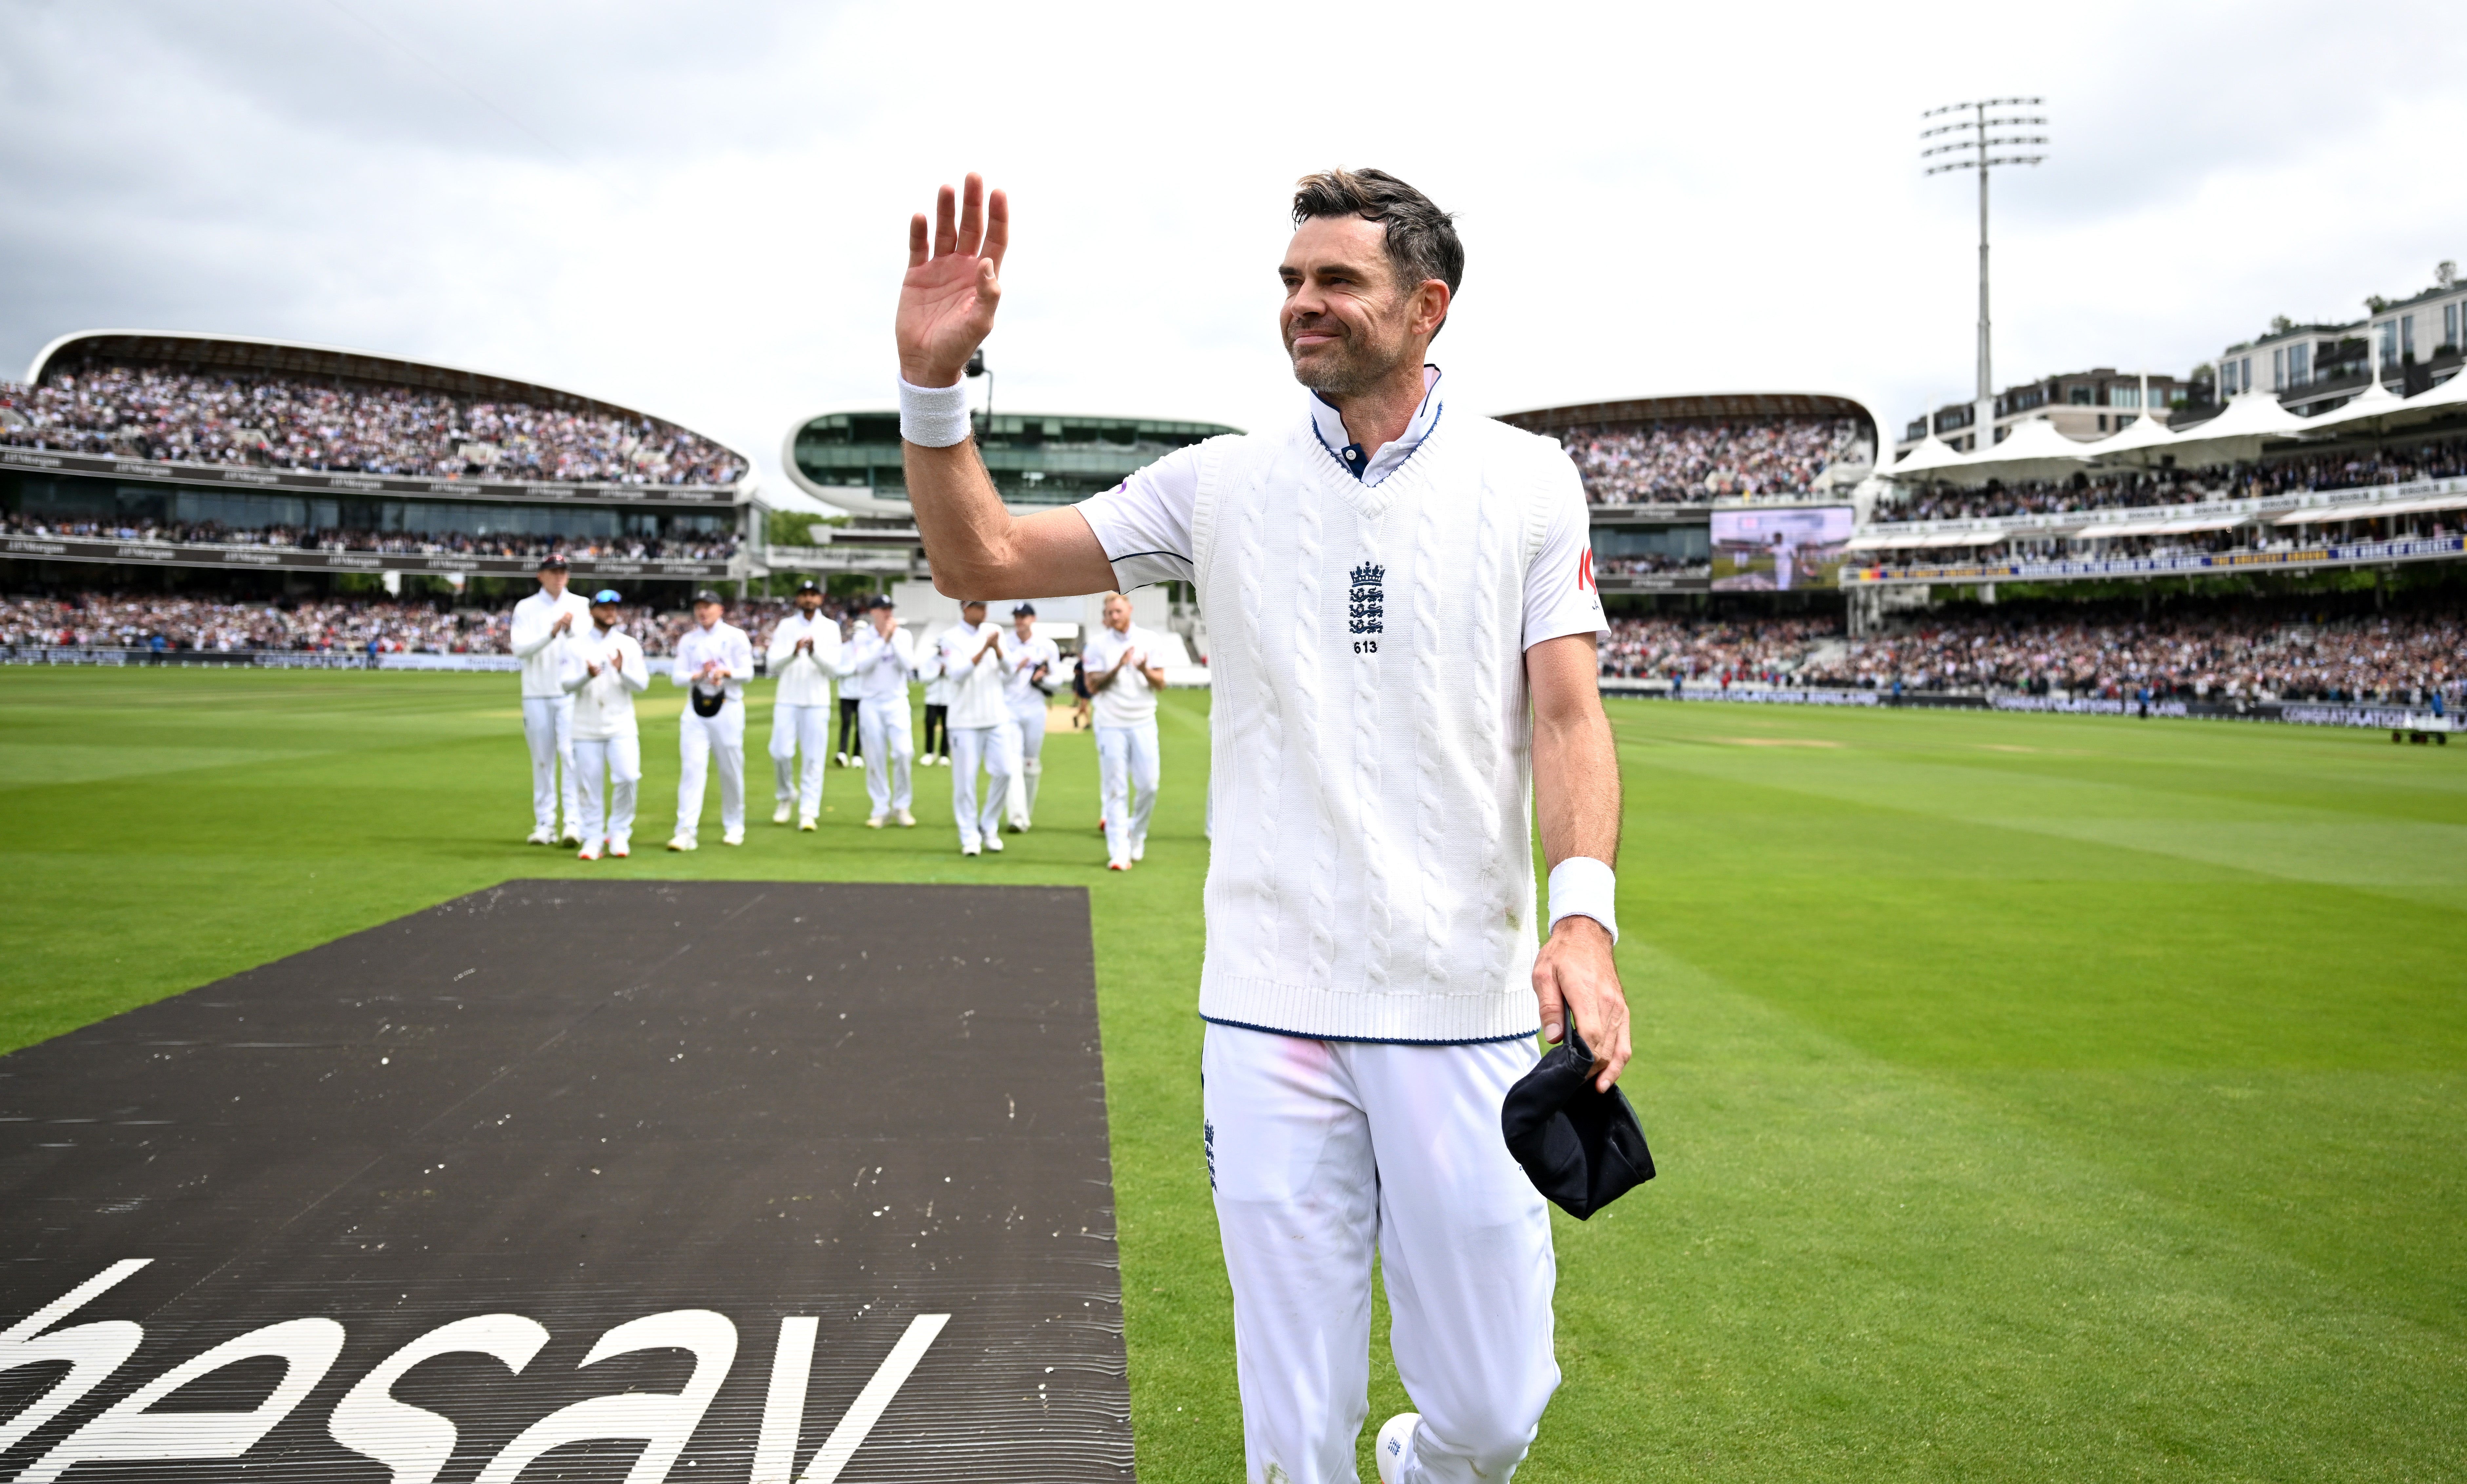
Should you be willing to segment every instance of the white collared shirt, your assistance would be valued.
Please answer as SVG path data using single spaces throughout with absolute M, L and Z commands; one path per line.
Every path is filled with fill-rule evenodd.
M 1015 630 L 1007 629 L 1002 648 L 1007 700 L 1015 711 L 1025 708 L 1043 708 L 1048 698 L 1036 687 L 1035 673 L 1040 663 L 1046 667 L 1048 685 L 1061 668 L 1061 655 L 1053 640 L 1034 634 L 1025 641 L 1018 640 Z
M 951 728 L 997 727 L 1008 721 L 1010 713 L 1005 698 L 1001 645 L 985 651 L 987 639 L 999 641 L 1007 635 L 989 619 L 974 626 L 962 620 L 944 632 L 937 646 L 942 674 L 951 680 L 953 686 L 946 721 Z
M 743 630 L 723 620 L 707 629 L 691 626 L 676 643 L 670 675 L 672 685 L 701 688 L 693 679 L 707 661 L 716 661 L 725 675 L 719 687 L 732 699 L 742 699 L 746 680 L 754 670 L 751 641 Z
M 775 705 L 828 706 L 832 680 L 841 673 L 842 640 L 838 620 L 821 613 L 809 619 L 800 612 L 787 615 L 775 626 L 767 651 L 769 672 L 779 681 Z M 798 644 L 810 640 L 812 647 L 801 652 Z
M 1197 498 L 1204 444 L 1181 448 L 1135 473 L 1120 484 L 1076 505 L 1113 567 L 1117 587 L 1122 591 L 1165 581 L 1195 581 L 1192 518 Z M 1603 631 L 1608 626 L 1593 579 L 1589 514 L 1579 488 L 1575 497 L 1553 508 L 1541 551 L 1528 567 L 1522 641 L 1526 647 L 1567 635 Z M 1381 448 L 1354 476 L 1374 486 L 1404 464 L 1442 420 L 1438 368 L 1425 366 L 1426 395 L 1403 437 Z M 1346 433 L 1337 411 L 1312 393 L 1303 397 L 1319 440 L 1333 462 L 1354 473 L 1344 454 Z
M 649 683 L 645 658 L 638 642 L 622 629 L 599 630 L 594 624 L 582 636 L 561 644 L 563 688 L 576 697 L 571 734 L 577 740 L 589 741 L 639 734 L 633 704 L 634 695 L 646 689 Z M 592 664 L 602 666 L 598 677 L 587 673 Z
M 870 701 L 905 700 L 907 684 L 917 671 L 915 640 L 908 630 L 895 626 L 887 640 L 876 631 L 870 620 L 860 622 L 842 659 L 849 676 L 840 690 L 843 697 Z
M 560 596 L 552 597 L 544 587 L 517 602 L 512 612 L 509 640 L 514 654 L 522 661 L 521 693 L 526 698 L 561 696 L 565 693 L 561 685 L 563 649 L 568 641 L 592 628 L 588 599 L 570 587 Z M 572 621 L 561 635 L 551 631 L 559 616 L 571 616 Z
M 1360 444 L 1351 440 L 1340 411 L 1314 391 L 1307 399 L 1319 439 L 1340 464 L 1367 486 L 1375 486 L 1409 460 L 1439 419 L 1444 405 L 1437 392 L 1441 374 L 1437 365 L 1424 365 L 1425 394 L 1403 435 L 1367 457 Z
M 1092 690 L 1092 719 L 1098 727 L 1131 727 L 1154 720 L 1157 696 L 1142 666 L 1153 663 L 1154 635 L 1135 624 L 1122 633 L 1101 625 L 1085 639 L 1081 654 L 1082 670 L 1093 675 L 1115 671 L 1114 678 L 1101 688 Z M 1138 663 L 1126 665 L 1125 660 L 1134 660 Z

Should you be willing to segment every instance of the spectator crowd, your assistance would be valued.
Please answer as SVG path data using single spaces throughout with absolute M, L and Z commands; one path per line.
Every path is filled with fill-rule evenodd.
M 327 599 L 228 601 L 203 597 L 123 596 L 88 594 L 0 599 L 0 648 L 156 649 L 167 653 L 251 651 L 509 655 L 509 608 L 444 607 L 422 601 Z M 669 655 L 692 621 L 690 610 L 628 605 L 622 622 L 650 656 Z M 747 630 L 758 653 L 767 643 L 772 628 L 794 608 L 783 598 L 728 604 L 727 620 Z M 849 604 L 835 602 L 826 609 L 848 627 L 858 616 Z
M 2467 677 L 2467 611 L 2440 606 L 2406 614 L 2338 617 L 2250 602 L 2217 612 L 2153 618 L 2107 607 L 2032 617 L 1922 619 L 1897 631 L 1850 639 L 1830 619 L 1777 619 L 1754 622 L 1666 618 L 1617 619 L 1601 649 L 1604 674 L 1706 684 L 2049 694 L 2131 699 L 2147 686 L 2153 698 L 2196 701 L 2419 702 L 2434 689 L 2456 698 Z
M 215 522 L 196 523 L 33 518 L 0 510 L 0 533 L 43 537 L 295 549 L 304 551 L 537 558 L 555 551 L 572 559 L 619 560 L 726 560 L 737 551 L 736 533 L 677 537 L 542 537 L 509 534 L 384 531 L 332 528 L 304 528 L 282 526 L 238 528 Z
M 2173 468 L 2076 474 L 2067 481 L 2005 483 L 1992 481 L 1980 489 L 1915 488 L 1899 502 L 1877 504 L 1874 523 L 1988 518 L 2191 504 L 2211 500 L 2251 498 L 2289 492 L 2357 487 L 2467 475 L 2467 438 L 2454 438 L 2429 443 L 2308 455 L 2199 470 Z
M 259 374 L 207 375 L 165 369 L 112 366 L 60 371 L 33 386 L 0 382 L 0 444 L 106 456 L 329 472 L 659 484 L 726 484 L 745 474 L 744 465 L 725 449 L 685 429 L 651 420 L 468 398 L 404 388 L 320 384 Z
M 1712 419 L 1659 421 L 1640 427 L 1577 427 L 1559 435 L 1561 443 L 1579 467 L 1590 502 L 1600 505 L 1709 503 L 1718 497 L 1804 493 L 1828 466 L 1862 452 L 1855 423 L 1848 419 L 1784 416 L 1745 421 Z

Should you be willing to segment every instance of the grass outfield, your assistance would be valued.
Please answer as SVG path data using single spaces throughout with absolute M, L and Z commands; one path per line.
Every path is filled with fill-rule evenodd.
M 1664 1175 L 1591 1225 L 1559 1222 L 1562 1389 L 1526 1473 L 1534 1479 L 2425 1479 L 2467 1476 L 2467 751 L 2390 747 L 2385 734 L 2206 723 L 1615 702 L 1628 796 L 1621 958 L 1642 1030 L 1631 1081 Z M 0 795 L 9 820 L 0 1046 L 16 1046 L 511 876 L 768 877 L 1085 884 L 1094 905 L 1140 1473 L 1150 1484 L 1240 1477 L 1228 1308 L 1198 1145 L 1196 980 L 1205 697 L 1177 693 L 1165 708 L 1166 789 L 1146 865 L 1126 878 L 1101 871 L 1089 740 L 1053 737 L 1037 831 L 983 862 L 957 857 L 942 770 L 921 773 L 918 830 L 868 832 L 853 775 L 832 772 L 819 837 L 755 822 L 745 848 L 660 852 L 673 793 L 672 692 L 652 691 L 639 854 L 592 866 L 524 845 L 529 782 L 510 677 L 0 669 Z M 758 800 L 768 798 L 765 706 L 749 727 Z M 1403 1403 L 1384 1367 L 1372 1423 Z

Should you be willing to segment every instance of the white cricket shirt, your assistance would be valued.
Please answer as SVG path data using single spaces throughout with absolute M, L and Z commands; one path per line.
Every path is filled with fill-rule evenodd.
M 753 653 L 750 639 L 743 630 L 723 620 L 709 628 L 690 627 L 678 642 L 673 657 L 670 677 L 673 686 L 701 688 L 693 679 L 707 661 L 717 661 L 724 677 L 721 687 L 731 700 L 742 700 L 746 681 L 753 673 Z
M 1124 668 L 1101 689 L 1091 686 L 1093 723 L 1102 727 L 1135 727 L 1153 720 L 1156 710 L 1155 692 L 1139 663 Z M 1136 624 L 1121 634 L 1100 624 L 1084 641 L 1080 659 L 1083 676 L 1116 669 L 1126 657 L 1135 657 L 1144 665 L 1156 644 L 1154 635 Z
M 562 697 L 562 649 L 569 641 L 592 630 L 589 602 L 570 586 L 562 596 L 552 598 L 544 587 L 517 602 L 511 614 L 509 640 L 511 650 L 522 662 L 521 693 L 525 698 Z M 572 615 L 572 621 L 563 634 L 551 633 L 559 615 Z

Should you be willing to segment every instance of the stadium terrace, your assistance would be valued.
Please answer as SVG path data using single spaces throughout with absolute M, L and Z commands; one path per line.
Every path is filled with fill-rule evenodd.
M 441 578 L 458 593 L 470 577 L 522 581 L 540 555 L 565 554 L 578 576 L 684 585 L 746 575 L 745 533 L 761 522 L 750 460 L 673 421 L 553 387 L 394 356 L 260 339 L 159 332 L 92 331 L 60 337 L 37 355 L 23 383 L 0 383 L 0 556 L 11 561 L 11 588 L 69 591 L 91 585 L 73 574 L 79 565 L 158 572 L 150 581 L 261 592 L 270 584 L 291 598 L 339 595 L 372 579 L 395 593 L 408 574 Z M 224 575 L 181 577 L 198 568 Z

